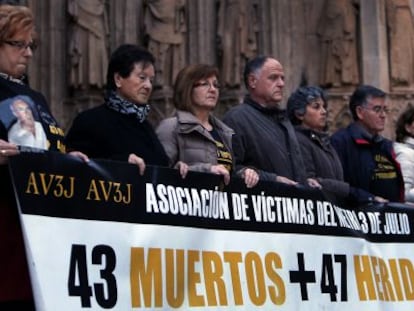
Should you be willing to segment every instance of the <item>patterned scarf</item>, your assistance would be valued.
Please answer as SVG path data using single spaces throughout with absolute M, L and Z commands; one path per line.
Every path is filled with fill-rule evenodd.
M 110 91 L 106 99 L 105 103 L 109 108 L 118 112 L 122 114 L 132 115 L 136 115 L 136 116 L 140 123 L 144 122 L 150 110 L 150 106 L 148 104 L 142 105 L 137 105 L 118 96 L 115 91 Z
M 0 72 L 0 77 L 5 78 L 3 79 L 8 80 L 16 83 L 21 84 L 23 85 L 24 83 L 23 81 L 24 77 L 23 75 L 22 79 L 18 79 L 14 78 L 11 76 L 7 74 Z

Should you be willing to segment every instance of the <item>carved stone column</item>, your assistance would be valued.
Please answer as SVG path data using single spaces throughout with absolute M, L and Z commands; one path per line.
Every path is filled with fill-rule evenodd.
M 188 63 L 199 63 L 216 64 L 216 59 L 215 51 L 216 45 L 216 39 L 215 35 L 216 31 L 216 21 L 217 23 L 215 8 L 215 4 L 216 0 L 187 0 L 188 20 L 188 28 L 187 32 L 188 38 L 187 52 L 188 58 Z
M 128 43 L 141 45 L 143 41 L 143 4 L 144 0 L 118 0 L 118 1 L 109 1 L 109 17 L 110 21 L 109 25 L 110 29 L 110 51 L 114 50 L 121 44 Z
M 360 27 L 361 33 L 362 67 L 362 82 L 370 84 L 389 92 L 389 69 L 387 50 L 387 44 L 385 20 L 384 0 L 365 0 L 360 2 L 360 23 L 364 26 Z
M 30 0 L 26 3 L 32 10 L 35 18 L 35 22 L 40 44 L 33 57 L 28 73 L 30 86 L 44 94 L 48 101 L 53 114 L 64 129 L 71 116 L 66 110 L 64 106 L 65 99 L 67 95 L 66 86 L 66 42 L 65 38 L 66 30 L 66 9 L 65 0 L 46 0 L 42 1 Z

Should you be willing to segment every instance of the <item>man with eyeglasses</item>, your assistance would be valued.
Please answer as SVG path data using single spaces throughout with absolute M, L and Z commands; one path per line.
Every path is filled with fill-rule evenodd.
M 345 179 L 351 186 L 361 188 L 387 200 L 393 202 L 402 202 L 404 199 L 404 187 L 402 175 L 399 165 L 395 158 L 392 141 L 383 137 L 379 134 L 384 130 L 387 115 L 389 111 L 386 93 L 375 87 L 368 85 L 362 85 L 357 88 L 351 96 L 349 105 L 354 121 L 347 128 L 338 130 L 331 138 L 332 144 L 337 151 L 343 166 Z

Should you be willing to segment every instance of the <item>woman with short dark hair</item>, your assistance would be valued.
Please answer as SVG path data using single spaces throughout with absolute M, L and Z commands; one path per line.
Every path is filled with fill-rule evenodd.
M 69 150 L 74 149 L 81 150 L 92 158 L 109 159 L 123 161 L 138 165 L 140 174 L 144 174 L 146 164 L 162 166 L 168 166 L 168 158 L 151 125 L 147 118 L 150 108 L 149 99 L 152 92 L 155 73 L 153 55 L 145 49 L 131 44 L 122 44 L 111 54 L 107 72 L 107 80 L 105 100 L 102 105 L 82 112 L 76 117 L 66 137 L 67 146 Z
M 299 87 L 288 99 L 287 108 L 287 113 L 292 123 L 295 127 L 297 137 L 302 153 L 304 159 L 307 177 L 317 179 L 322 186 L 323 190 L 330 192 L 337 196 L 338 198 L 347 200 L 350 204 L 370 202 L 374 200 L 383 201 L 383 199 L 375 196 L 363 190 L 352 187 L 344 181 L 342 165 L 336 151 L 331 144 L 329 139 L 329 135 L 326 131 L 327 127 L 327 102 L 324 92 L 321 88 L 313 86 Z

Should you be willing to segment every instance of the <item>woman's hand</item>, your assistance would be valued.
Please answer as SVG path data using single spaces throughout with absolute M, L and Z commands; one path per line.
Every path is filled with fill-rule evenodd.
M 70 155 L 78 158 L 85 162 L 89 162 L 89 159 L 87 155 L 79 151 L 72 151 L 68 153 Z
M 322 189 L 322 185 L 318 182 L 319 181 L 313 178 L 308 178 L 307 181 L 308 185 L 313 188 L 320 189 Z
M 9 155 L 10 156 L 14 156 L 20 153 L 17 145 L 13 143 L 8 142 L 4 140 L 0 139 L 0 164 L 7 164 Z
M 189 169 L 188 165 L 184 162 L 180 161 L 178 161 L 175 167 L 179 170 L 180 174 L 183 179 L 185 178 L 187 174 Z
M 243 171 L 242 176 L 245 182 L 247 188 L 251 188 L 255 186 L 258 183 L 259 179 L 259 175 L 254 169 L 248 168 Z
M 145 171 L 146 165 L 144 160 L 136 155 L 132 153 L 131 153 L 128 158 L 128 163 L 135 164 L 138 166 L 140 175 L 143 175 Z
M 229 172 L 223 165 L 219 164 L 217 165 L 212 165 L 210 171 L 214 174 L 223 175 L 224 181 L 225 184 L 228 185 L 230 181 L 230 174 Z

